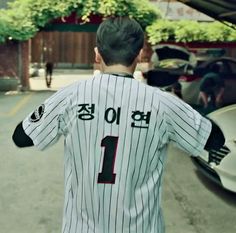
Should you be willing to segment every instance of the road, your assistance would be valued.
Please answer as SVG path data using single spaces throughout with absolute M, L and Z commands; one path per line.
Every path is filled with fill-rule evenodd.
M 14 146 L 11 140 L 11 136 L 16 124 L 22 120 L 26 115 L 53 93 L 53 91 L 46 90 L 42 91 L 35 91 L 6 95 L 0 92 L 0 120 L 1 124 L 0 133 L 0 216 L 0 233 L 59 233 L 61 225 L 63 202 L 63 142 L 61 141 L 44 152 L 39 152 L 34 148 L 20 149 Z M 225 191 L 216 185 L 209 181 L 198 172 L 192 163 L 188 155 L 171 146 L 169 150 L 164 178 L 163 197 L 163 206 L 166 225 L 166 233 L 232 233 L 236 232 L 236 194 Z

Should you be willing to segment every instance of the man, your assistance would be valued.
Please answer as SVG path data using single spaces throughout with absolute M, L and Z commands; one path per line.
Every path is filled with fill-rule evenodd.
M 65 195 L 64 212 L 62 233 L 83 233 L 87 232 L 106 233 L 126 233 L 130 232 L 141 233 L 164 233 L 164 227 L 160 205 L 163 168 L 166 157 L 167 146 L 171 141 L 184 150 L 196 156 L 200 155 L 205 145 L 206 149 L 221 147 L 224 142 L 224 137 L 218 127 L 196 112 L 189 106 L 174 96 L 135 80 L 132 75 L 134 71 L 144 43 L 144 35 L 141 27 L 135 20 L 123 17 L 106 19 L 100 26 L 97 32 L 97 47 L 95 48 L 96 62 L 100 63 L 101 73 L 96 74 L 92 79 L 75 83 L 59 91 L 48 99 L 22 122 L 17 127 L 13 135 L 14 142 L 20 147 L 35 145 L 41 150 L 45 149 L 56 142 L 62 134 L 65 138 Z M 214 141 L 214 135 L 219 133 L 218 141 Z
M 200 90 L 199 97 L 203 102 L 204 108 L 206 109 L 209 107 L 214 107 L 212 108 L 219 107 L 222 102 L 223 95 L 225 90 L 223 78 L 221 78 L 219 74 L 219 70 L 220 68 L 218 64 L 214 64 L 211 68 L 209 73 L 205 74 L 202 79 L 200 85 Z M 212 106 L 209 105 L 211 104 Z
M 49 88 L 51 87 L 52 77 L 54 65 L 53 62 L 46 62 L 45 67 L 45 78 L 47 87 Z

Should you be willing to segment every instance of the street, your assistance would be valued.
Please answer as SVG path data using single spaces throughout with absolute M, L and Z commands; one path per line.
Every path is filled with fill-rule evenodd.
M 6 95 L 0 92 L 0 120 L 1 124 L 0 135 L 0 161 L 0 233 L 59 233 L 61 227 L 64 192 L 63 187 L 63 138 L 54 146 L 43 152 L 38 151 L 34 148 L 20 149 L 15 146 L 11 139 L 12 134 L 15 127 L 24 117 L 54 92 L 51 90 L 33 91 Z M 171 146 L 169 150 L 166 169 L 164 174 L 163 199 L 163 205 L 166 228 L 166 233 L 232 233 L 236 232 L 236 194 L 228 192 L 219 187 L 207 179 L 198 172 L 188 155 Z

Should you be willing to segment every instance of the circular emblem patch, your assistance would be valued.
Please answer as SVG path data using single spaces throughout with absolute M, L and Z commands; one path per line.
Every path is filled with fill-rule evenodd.
M 30 117 L 29 121 L 30 120 L 32 122 L 38 122 L 42 117 L 43 116 L 45 107 L 43 103 L 42 105 L 41 105 L 34 111 Z

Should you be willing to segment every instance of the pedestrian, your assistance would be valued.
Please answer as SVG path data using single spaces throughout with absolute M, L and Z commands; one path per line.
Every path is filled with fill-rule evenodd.
M 205 109 L 210 108 L 215 109 L 215 108 L 220 106 L 222 102 L 225 88 L 224 82 L 223 78 L 219 75 L 220 67 L 218 64 L 215 64 L 210 68 L 209 72 L 204 75 L 200 83 L 200 89 L 199 98 L 203 103 L 203 105 Z
M 16 145 L 20 147 L 35 146 L 42 151 L 57 142 L 62 134 L 65 141 L 65 195 L 62 233 L 85 233 L 89 232 L 106 233 L 126 233 L 130 232 L 141 233 L 164 233 L 164 226 L 161 208 L 162 175 L 166 158 L 167 145 L 171 142 L 194 156 L 200 155 L 204 148 L 208 150 L 212 148 L 217 149 L 223 145 L 224 137 L 220 129 L 216 124 L 205 118 L 177 97 L 133 79 L 135 68 L 141 54 L 144 41 L 144 34 L 140 25 L 133 19 L 126 17 L 109 18 L 102 22 L 97 31 L 95 54 L 96 62 L 100 64 L 100 71 L 91 79 L 76 82 L 60 90 L 49 98 L 17 126 L 13 134 L 13 139 Z
M 45 75 L 46 85 L 49 89 L 51 87 L 52 77 L 54 65 L 53 62 L 46 62 L 45 67 Z

